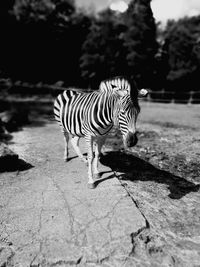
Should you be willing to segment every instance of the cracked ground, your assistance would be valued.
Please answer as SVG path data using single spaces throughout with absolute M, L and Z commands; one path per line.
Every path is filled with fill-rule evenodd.
M 15 133 L 9 145 L 28 166 L 22 170 L 14 171 L 0 174 L 0 267 L 21 266 L 109 266 L 116 267 L 127 266 L 156 266 L 195 267 L 200 266 L 200 227 L 199 190 L 200 176 L 199 157 L 200 145 L 199 132 L 200 128 L 199 119 L 199 106 L 169 105 L 142 103 L 141 113 L 138 122 L 138 133 L 139 141 L 136 147 L 129 151 L 124 152 L 119 133 L 113 131 L 108 138 L 101 163 L 102 176 L 94 190 L 87 189 L 87 167 L 76 158 L 74 153 L 70 147 L 71 160 L 67 163 L 63 162 L 63 138 L 59 128 L 53 120 L 45 119 L 26 127 L 21 131 Z M 85 153 L 84 142 L 80 145 Z
M 70 147 L 70 154 L 73 159 L 66 163 L 63 159 L 63 141 L 62 134 L 57 124 L 53 122 L 48 122 L 38 127 L 25 127 L 22 131 L 15 133 L 10 147 L 28 164 L 28 168 L 22 171 L 2 173 L 0 181 L 1 185 L 0 194 L 1 201 L 0 230 L 0 266 L 74 266 L 79 265 L 83 266 L 116 265 L 123 265 L 131 255 L 132 247 L 132 235 L 140 231 L 146 227 L 146 221 L 134 203 L 113 173 L 111 169 L 102 165 L 101 170 L 103 174 L 95 190 L 87 189 L 87 168 L 75 155 Z M 80 146 L 84 149 L 84 143 Z

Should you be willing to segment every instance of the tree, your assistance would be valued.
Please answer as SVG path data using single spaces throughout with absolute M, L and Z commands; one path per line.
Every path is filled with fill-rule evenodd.
M 22 0 L 16 0 L 14 5 L 13 8 L 13 13 L 18 21 L 24 22 L 27 23 L 35 21 L 36 22 L 42 20 L 47 20 L 47 16 L 54 10 L 55 6 L 52 2 L 51 0 L 39 0 L 41 1 L 30 0 L 26 1 Z
M 198 48 L 199 46 L 200 19 L 200 16 L 189 18 L 184 18 L 177 21 L 169 21 L 166 28 L 165 32 L 165 36 L 166 50 L 168 54 L 168 61 L 170 69 L 167 79 L 171 90 L 181 91 L 194 89 L 195 91 L 197 81 L 199 80 L 200 60 L 199 52 L 200 52 Z
M 74 1 L 70 0 L 15 0 L 10 7 L 10 12 L 9 14 L 13 21 L 9 28 L 5 29 L 5 38 L 3 38 L 5 44 L 1 59 L 2 67 L 7 74 L 14 79 L 19 79 L 34 82 L 40 81 L 49 82 L 54 82 L 58 80 L 65 80 L 71 84 L 74 80 L 78 81 L 77 72 L 80 54 L 81 46 L 87 33 L 87 17 L 80 12 L 76 12 Z
M 50 16 L 54 17 L 55 21 L 57 18 L 57 23 L 61 22 L 66 21 L 66 17 L 68 17 L 75 12 L 75 8 L 74 1 L 72 0 L 16 0 L 14 5 L 13 8 L 13 12 L 17 19 L 21 21 L 25 21 L 27 23 L 31 21 L 38 21 L 43 20 L 47 21 L 49 16 Z
M 82 46 L 85 41 L 88 34 L 91 23 L 91 17 L 85 14 L 81 11 L 76 11 L 71 17 L 70 26 L 63 36 L 62 42 L 60 42 L 60 45 L 63 46 L 62 54 L 63 60 L 63 64 L 61 67 L 61 69 L 63 65 L 66 66 L 66 69 L 63 69 L 63 76 L 66 83 L 66 85 L 81 86 L 83 86 L 83 81 L 81 77 L 80 60 L 80 59 L 82 52 Z
M 163 27 L 160 27 L 160 23 L 157 23 L 157 36 L 158 48 L 157 52 L 155 56 L 155 64 L 154 75 L 155 81 L 153 85 L 152 90 L 161 90 L 166 87 L 167 80 L 167 76 L 169 72 L 169 62 L 168 64 L 169 59 L 167 49 L 167 43 L 165 40 L 164 35 L 164 31 Z
M 155 22 L 150 5 L 151 0 L 132 0 L 129 5 L 129 7 L 125 15 L 125 18 L 127 26 L 127 30 L 124 35 L 124 44 L 127 50 L 127 72 L 130 78 L 135 78 L 139 86 L 145 86 L 147 87 L 152 85 L 155 59 L 155 55 L 157 51 L 156 30 L 156 26 Z
M 1 75 L 6 76 L 5 70 L 4 66 L 7 61 L 7 58 L 6 58 L 8 47 L 10 46 L 10 42 L 8 41 L 10 38 L 11 33 L 12 35 L 12 29 L 14 26 L 13 15 L 12 17 L 11 11 L 13 7 L 14 3 L 15 0 L 4 0 L 0 1 L 0 34 L 1 38 L 0 47 L 0 69 Z
M 125 26 L 120 15 L 108 9 L 99 14 L 98 18 L 93 18 L 91 28 L 83 47 L 82 51 L 83 51 L 80 62 L 81 71 L 83 79 L 90 85 L 96 88 L 99 84 L 101 80 L 115 76 L 124 74 L 125 56 L 125 50 L 123 46 L 123 41 L 121 37 L 121 33 L 123 33 Z

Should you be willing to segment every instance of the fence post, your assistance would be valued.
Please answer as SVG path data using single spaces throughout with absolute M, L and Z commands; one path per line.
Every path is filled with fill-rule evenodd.
M 188 101 L 188 105 L 191 105 L 193 100 L 193 96 L 194 92 L 192 91 L 190 91 L 190 97 Z
M 150 97 L 151 92 L 150 90 L 148 94 L 147 95 L 147 99 L 146 97 L 147 101 L 147 102 L 151 102 L 151 95 Z

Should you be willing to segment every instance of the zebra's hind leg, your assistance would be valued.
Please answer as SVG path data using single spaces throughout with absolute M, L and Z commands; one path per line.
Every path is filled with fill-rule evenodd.
M 63 131 L 64 135 L 65 148 L 64 151 L 64 161 L 66 161 L 67 163 L 69 156 L 69 149 L 68 145 L 69 141 L 69 133 L 68 133 L 65 131 Z
M 80 137 L 76 136 L 73 136 L 71 139 L 71 143 L 75 151 L 78 156 L 83 162 L 87 164 L 87 160 L 86 159 L 83 155 L 79 147 L 79 143 Z

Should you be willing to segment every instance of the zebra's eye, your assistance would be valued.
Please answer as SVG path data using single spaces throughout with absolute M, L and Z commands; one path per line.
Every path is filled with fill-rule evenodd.
M 123 115 L 121 116 L 125 115 L 125 110 L 121 108 L 120 111 L 120 115 Z
M 117 88 L 117 86 L 113 84 L 111 84 L 112 88 L 113 89 Z
M 121 97 L 123 97 L 127 95 L 128 93 L 128 91 L 126 90 L 122 90 L 118 89 L 117 91 L 116 89 L 116 93 Z

